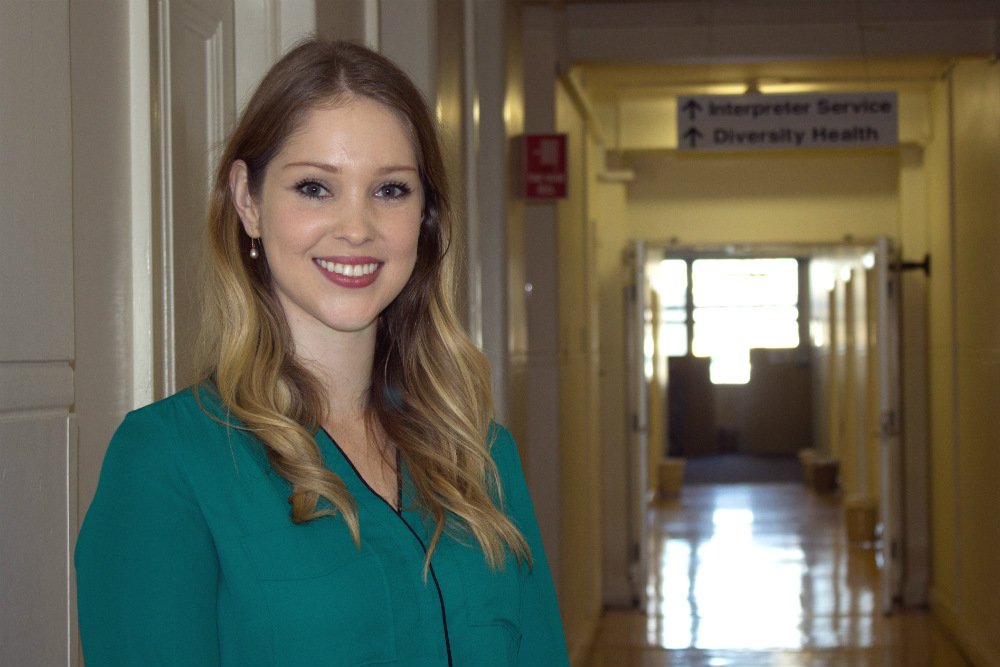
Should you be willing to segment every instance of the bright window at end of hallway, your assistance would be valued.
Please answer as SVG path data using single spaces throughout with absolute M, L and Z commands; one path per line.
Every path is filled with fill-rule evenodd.
M 796 348 L 799 344 L 798 303 L 798 260 L 791 258 L 754 258 L 750 259 L 695 259 L 692 265 L 693 336 L 691 353 L 700 357 L 711 357 L 710 376 L 713 384 L 744 384 L 749 382 L 751 373 L 750 350 L 758 348 Z

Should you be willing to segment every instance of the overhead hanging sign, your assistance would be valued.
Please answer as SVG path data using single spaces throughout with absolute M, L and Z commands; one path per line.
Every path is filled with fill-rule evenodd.
M 898 100 L 895 92 L 774 95 L 753 94 L 744 95 L 679 96 L 677 106 L 678 149 L 685 151 L 738 151 L 771 149 L 850 148 L 895 146 L 898 142 Z

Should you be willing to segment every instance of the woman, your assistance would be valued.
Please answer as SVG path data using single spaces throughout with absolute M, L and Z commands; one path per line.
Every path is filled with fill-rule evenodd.
M 215 179 L 209 222 L 203 328 L 204 382 L 127 416 L 109 446 L 97 493 L 81 531 L 76 553 L 81 639 L 87 667 L 134 666 L 422 665 L 551 667 L 568 664 L 557 605 L 531 504 L 510 435 L 492 422 L 486 363 L 459 328 L 448 298 L 450 212 L 442 160 L 433 122 L 417 90 L 401 71 L 379 55 L 352 44 L 309 41 L 290 52 L 265 76 L 229 141 Z

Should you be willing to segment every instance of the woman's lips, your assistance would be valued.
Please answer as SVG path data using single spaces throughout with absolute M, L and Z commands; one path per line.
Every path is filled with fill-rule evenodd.
M 377 278 L 383 263 L 373 258 L 367 257 L 359 257 L 355 258 L 315 258 L 314 262 L 328 280 L 342 287 L 355 288 L 362 288 L 371 285 Z

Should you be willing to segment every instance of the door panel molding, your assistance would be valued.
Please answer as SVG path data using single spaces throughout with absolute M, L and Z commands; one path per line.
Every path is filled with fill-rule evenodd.
M 235 115 L 234 0 L 158 0 L 155 16 L 155 104 L 154 195 L 157 202 L 153 233 L 154 245 L 154 398 L 162 397 L 195 380 L 194 360 L 189 354 L 194 348 L 198 320 L 197 279 L 206 213 L 214 168 L 228 128 Z

